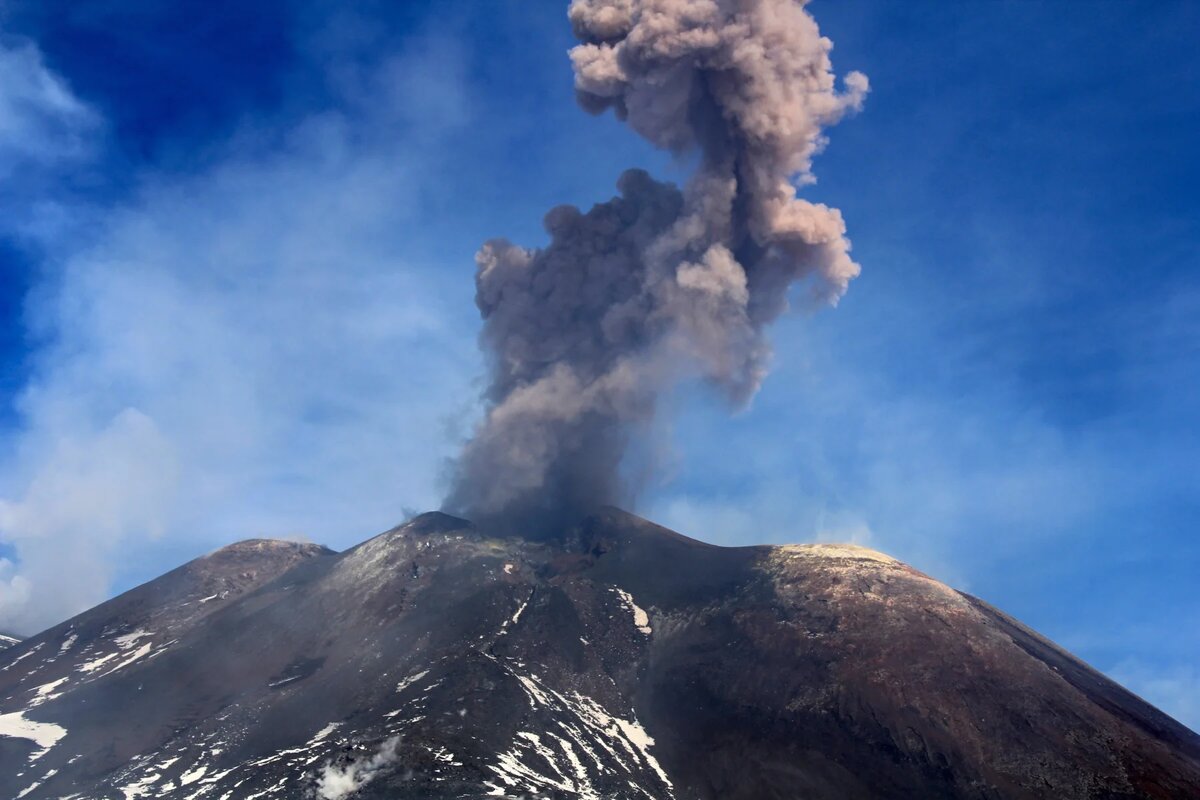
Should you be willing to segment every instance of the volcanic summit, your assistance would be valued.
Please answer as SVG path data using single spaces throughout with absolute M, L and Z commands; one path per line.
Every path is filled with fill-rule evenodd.
M 849 545 L 721 547 L 704 544 L 615 509 L 604 509 L 550 539 L 501 536 L 444 513 L 423 515 L 340 554 L 316 545 L 256 540 L 223 547 L 0 653 L 0 796 L 28 798 L 469 798 L 482 797 L 868 800 L 878 798 L 1200 798 L 1200 737 L 1001 612 L 878 552 Z

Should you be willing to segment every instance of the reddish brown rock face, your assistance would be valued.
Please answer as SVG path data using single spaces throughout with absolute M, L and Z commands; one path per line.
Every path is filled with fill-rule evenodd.
M 503 797 L 853 800 L 857 798 L 1200 798 L 1200 738 L 1005 615 L 882 554 L 848 545 L 714 548 L 611 509 L 548 542 L 495 537 L 453 517 L 431 513 L 341 554 L 312 546 L 255 541 L 226 547 L 0 654 L 0 796 L 208 798 L 422 798 Z

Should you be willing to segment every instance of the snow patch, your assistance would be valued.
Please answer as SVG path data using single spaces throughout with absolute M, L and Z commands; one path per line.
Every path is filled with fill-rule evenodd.
M 40 642 L 32 648 L 18 657 L 8 664 L 0 668 L 0 672 L 6 671 L 25 659 L 37 652 L 44 646 L 45 642 Z
M 141 639 L 153 635 L 152 632 L 142 629 L 138 629 L 130 633 L 114 638 L 113 641 L 123 650 L 128 650 Z
M 339 722 L 330 722 L 325 727 L 320 730 L 307 742 L 306 746 L 311 747 L 322 741 L 342 724 Z
M 58 772 L 56 769 L 51 769 L 40 779 L 22 791 L 17 796 L 17 800 L 26 796 L 37 788 L 48 779 Z
M 36 687 L 34 696 L 29 703 L 29 708 L 32 708 L 50 700 L 54 699 L 62 694 L 53 692 L 56 688 L 69 680 L 65 677 L 58 680 L 47 683 Z
M 103 669 L 116 659 L 122 659 L 96 677 L 104 677 L 126 667 L 135 662 L 148 656 L 152 657 L 163 651 L 153 652 L 153 643 L 147 642 L 135 648 L 139 641 L 154 634 L 149 631 L 139 629 L 111 640 L 118 646 L 118 650 L 96 658 L 83 664 L 78 667 L 78 672 L 91 674 Z M 163 644 L 164 648 L 176 640 Z
M 613 591 L 617 593 L 626 607 L 630 610 L 634 618 L 635 627 L 642 633 L 646 635 L 650 635 L 652 630 L 649 624 L 649 618 L 647 613 L 635 603 L 631 595 L 622 589 L 613 586 Z
M 180 782 L 181 786 L 188 785 L 199 780 L 204 777 L 208 770 L 208 765 L 200 765 L 200 766 L 186 772 L 180 777 Z
M 160 779 L 161 775 L 157 773 L 152 773 L 137 781 L 127 785 L 119 789 L 124 796 L 125 800 L 137 800 L 140 798 L 149 796 L 150 787 Z
M 543 727 L 541 735 L 525 731 L 517 732 L 510 747 L 489 767 L 498 781 L 486 784 L 489 796 L 558 791 L 586 800 L 599 800 L 603 797 L 593 782 L 593 776 L 623 772 L 636 781 L 630 783 L 637 793 L 648 798 L 656 797 L 645 788 L 654 779 L 645 773 L 648 768 L 661 782 L 669 796 L 673 796 L 673 785 L 649 749 L 655 743 L 635 718 L 626 719 L 612 715 L 595 701 L 577 692 L 566 695 L 548 686 L 535 674 L 521 674 L 518 664 L 488 656 L 518 681 L 525 692 L 533 714 L 550 713 L 550 725 Z M 590 772 L 584 757 L 595 766 Z
M 0 714 L 0 736 L 25 739 L 32 741 L 42 749 L 31 756 L 29 760 L 36 760 L 46 753 L 61 739 L 67 734 L 67 730 L 59 725 L 34 721 L 24 718 L 24 711 L 5 714 Z
M 514 614 L 511 619 L 511 624 L 516 624 L 528 605 L 529 600 L 527 598 Z
M 121 651 L 116 651 L 107 655 L 94 659 L 79 666 L 78 671 L 85 673 L 90 673 L 100 669 L 106 664 L 121 655 Z
M 105 672 L 99 677 L 103 677 L 118 671 L 143 658 L 151 653 L 152 647 L 151 643 L 146 643 L 130 654 L 123 660 L 119 662 L 113 667 Z
M 271 682 L 267 684 L 268 688 L 274 689 L 291 683 L 301 679 L 307 676 L 301 675 L 294 675 L 277 681 Z
M 423 671 L 413 674 L 403 679 L 397 685 L 396 691 L 401 692 L 409 686 L 425 677 L 429 672 L 429 670 L 423 670 Z
M 531 591 L 529 595 L 512 616 L 511 618 L 503 621 L 498 635 L 507 635 L 507 629 L 510 624 L 516 624 L 526 609 L 535 592 Z

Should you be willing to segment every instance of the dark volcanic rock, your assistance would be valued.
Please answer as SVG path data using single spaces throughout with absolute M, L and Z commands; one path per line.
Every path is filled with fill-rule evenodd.
M 222 549 L 0 654 L 0 798 L 469 798 L 491 796 L 566 798 L 806 798 L 814 800 L 869 798 L 1200 798 L 1200 738 L 1010 618 L 877 552 L 839 544 L 718 549 L 611 509 L 551 542 L 495 537 L 451 516 L 430 513 L 344 553 L 280 542 L 249 542 Z
M 0 651 L 4 650 L 21 642 L 22 638 L 12 634 L 10 634 L 0 631 Z

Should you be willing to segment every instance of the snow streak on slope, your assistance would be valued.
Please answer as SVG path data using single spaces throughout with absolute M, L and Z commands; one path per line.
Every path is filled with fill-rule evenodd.
M 153 643 L 155 633 L 140 629 L 124 634 L 111 629 L 84 647 L 77 649 L 78 635 L 69 627 L 54 638 L 38 643 L 3 666 L 0 671 L 9 673 L 13 678 L 3 704 L 16 710 L 0 713 L 0 738 L 24 739 L 37 745 L 38 749 L 26 754 L 26 766 L 30 767 L 58 744 L 69 733 L 63 725 L 31 719 L 29 713 L 37 708 L 39 716 L 54 715 L 46 711 L 56 701 L 78 688 L 119 671 L 138 661 L 158 655 L 175 642 L 169 641 L 157 647 Z M 36 781 L 27 786 L 19 796 L 30 793 L 60 770 L 51 769 Z
M 653 632 L 649 624 L 649 618 L 647 612 L 637 605 L 630 594 L 626 591 L 617 587 L 613 587 L 613 591 L 620 597 L 623 603 L 633 616 L 634 625 L 642 634 L 649 635 Z
M 518 731 L 508 749 L 500 753 L 490 768 L 497 779 L 485 784 L 492 796 L 558 791 L 571 793 L 583 800 L 600 800 L 609 796 L 596 783 L 601 776 L 622 776 L 630 797 L 658 798 L 664 795 L 674 797 L 671 781 L 649 749 L 655 743 L 635 718 L 626 719 L 613 715 L 593 699 L 577 692 L 561 692 L 547 685 L 537 674 L 526 672 L 519 662 L 488 656 L 520 683 L 537 724 L 536 731 Z

